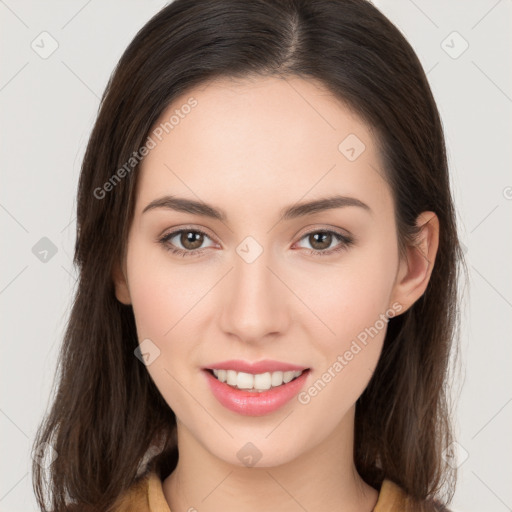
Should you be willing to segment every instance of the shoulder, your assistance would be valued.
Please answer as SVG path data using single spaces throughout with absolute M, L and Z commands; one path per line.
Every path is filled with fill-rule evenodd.
M 119 496 L 110 509 L 109 512 L 134 512 L 137 510 L 141 512 L 150 512 L 148 497 L 148 491 L 151 475 L 144 475 L 144 476 L 135 481 L 124 493 Z
M 170 512 L 168 505 L 163 492 L 162 482 L 156 471 L 150 471 L 143 475 L 126 490 L 117 500 L 108 512 Z
M 412 499 L 401 486 L 389 479 L 384 479 L 380 489 L 378 500 L 373 512 L 405 512 L 409 510 L 413 510 L 412 506 Z M 430 499 L 421 504 L 421 510 L 425 512 L 451 512 L 446 506 L 434 499 Z
M 153 474 L 146 474 L 137 480 L 122 494 L 118 498 L 109 510 L 109 512 L 151 512 L 149 505 L 149 484 L 153 477 Z
M 379 493 L 378 500 L 373 512 L 378 512 L 405 511 L 407 502 L 407 493 L 396 483 L 388 479 L 383 479 Z

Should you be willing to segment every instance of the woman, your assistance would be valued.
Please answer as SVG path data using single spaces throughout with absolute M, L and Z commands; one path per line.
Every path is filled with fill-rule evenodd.
M 143 27 L 123 55 L 107 87 L 85 155 L 79 182 L 75 258 L 81 276 L 62 350 L 57 395 L 33 448 L 55 454 L 49 469 L 49 494 L 44 493 L 42 464 L 34 463 L 34 483 L 41 510 L 179 511 L 252 510 L 441 511 L 454 495 L 455 473 L 445 455 L 452 442 L 446 375 L 451 349 L 456 347 L 458 264 L 463 262 L 457 235 L 441 121 L 429 85 L 415 53 L 397 29 L 366 0 L 219 0 L 174 0 Z

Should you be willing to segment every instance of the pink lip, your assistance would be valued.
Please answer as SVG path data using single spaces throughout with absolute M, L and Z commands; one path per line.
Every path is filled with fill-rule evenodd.
M 264 360 L 254 363 L 252 363 L 240 360 L 230 360 L 226 361 L 214 363 L 210 365 L 202 367 L 202 369 L 213 369 L 234 370 L 238 372 L 242 372 L 254 374 L 260 374 L 268 372 L 285 371 L 303 371 L 307 369 L 306 367 L 298 366 L 293 364 L 281 362 L 273 360 Z
M 208 369 L 203 369 L 202 373 L 206 376 L 207 381 L 213 394 L 222 405 L 233 412 L 248 416 L 260 416 L 274 412 L 283 406 L 299 393 L 309 375 L 310 371 L 305 371 L 297 378 L 288 383 L 269 390 L 261 392 L 240 390 L 225 383 L 220 382 Z

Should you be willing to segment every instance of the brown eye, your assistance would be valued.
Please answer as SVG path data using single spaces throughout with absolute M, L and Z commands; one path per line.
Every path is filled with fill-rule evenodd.
M 183 247 L 188 250 L 194 250 L 200 248 L 203 243 L 204 239 L 204 235 L 202 233 L 195 231 L 182 231 L 179 240 Z
M 327 256 L 340 251 L 346 249 L 352 245 L 355 241 L 350 237 L 337 232 L 329 230 L 318 230 L 305 234 L 300 240 L 306 240 L 311 248 L 305 248 L 310 254 L 322 256 Z M 334 243 L 336 240 L 338 244 Z
M 313 249 L 318 250 L 324 250 L 329 248 L 332 242 L 333 238 L 332 233 L 328 232 L 317 232 L 312 234 L 309 234 L 308 239 Z
M 192 256 L 201 254 L 206 247 L 202 247 L 205 242 L 212 239 L 207 234 L 197 229 L 181 229 L 169 233 L 159 240 L 166 250 L 177 255 L 184 256 Z

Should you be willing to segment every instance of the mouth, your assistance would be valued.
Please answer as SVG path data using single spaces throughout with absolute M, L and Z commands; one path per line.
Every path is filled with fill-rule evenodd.
M 244 372 L 240 372 L 228 369 L 211 369 L 207 368 L 204 370 L 220 382 L 224 383 L 233 388 L 238 390 L 256 393 L 260 393 L 281 387 L 297 379 L 311 370 L 308 368 L 301 370 L 281 371 L 267 372 L 255 374 Z

